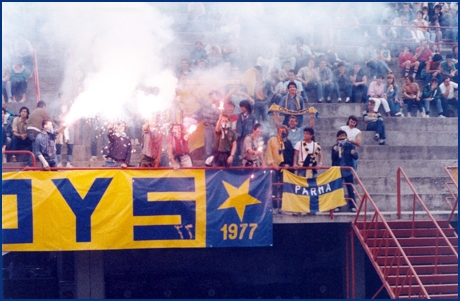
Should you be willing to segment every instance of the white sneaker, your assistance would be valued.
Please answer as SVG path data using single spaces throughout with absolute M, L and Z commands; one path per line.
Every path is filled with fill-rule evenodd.
M 443 115 L 439 115 L 439 118 L 447 118 Z
M 67 168 L 73 168 L 73 167 L 70 162 L 67 162 L 66 167 Z
M 350 100 L 350 97 L 346 97 L 345 103 L 346 102 L 347 104 Z
M 429 114 L 425 114 L 425 118 L 429 118 L 430 117 Z
M 319 102 L 323 102 L 323 99 L 322 98 L 317 101 Z
M 339 97 L 337 101 L 338 103 L 342 102 L 342 99 L 340 98 Z
M 327 98 L 327 102 L 331 102 L 331 97 L 329 95 Z
M 58 167 L 62 167 L 62 163 L 58 163 L 57 166 Z
M 401 112 L 397 112 L 396 114 L 395 112 L 395 116 L 399 117 L 403 115 L 402 114 Z

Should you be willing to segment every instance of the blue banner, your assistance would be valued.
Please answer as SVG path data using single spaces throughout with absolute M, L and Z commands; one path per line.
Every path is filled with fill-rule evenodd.
M 227 247 L 250 246 L 268 246 L 273 244 L 272 211 L 272 193 L 271 176 L 268 171 L 234 170 L 208 170 L 206 174 L 207 220 L 207 247 Z

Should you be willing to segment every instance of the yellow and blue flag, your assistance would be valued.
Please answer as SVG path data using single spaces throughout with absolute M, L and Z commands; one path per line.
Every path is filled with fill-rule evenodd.
M 338 207 L 346 205 L 341 174 L 339 167 L 331 167 L 329 170 L 315 178 L 306 178 L 298 176 L 286 170 L 283 170 L 283 183 L 282 210 L 286 211 L 308 213 L 312 213 L 328 211 Z
M 101 170 L 46 172 L 38 171 L 2 173 L 2 251 L 108 250 L 113 249 L 230 247 L 247 246 L 268 246 L 272 245 L 271 178 L 269 172 L 244 170 L 119 170 L 103 169 Z

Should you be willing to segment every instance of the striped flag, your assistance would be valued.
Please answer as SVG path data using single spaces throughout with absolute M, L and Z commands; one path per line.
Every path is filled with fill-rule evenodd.
M 298 176 L 286 170 L 283 170 L 283 183 L 282 210 L 287 211 L 307 213 L 325 212 L 341 206 L 346 205 L 341 174 L 340 167 L 331 167 L 329 170 L 315 178 L 308 179 L 303 177 Z

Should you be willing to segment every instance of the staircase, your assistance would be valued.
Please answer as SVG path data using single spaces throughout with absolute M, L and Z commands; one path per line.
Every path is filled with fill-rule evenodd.
M 394 298 L 420 298 L 443 299 L 458 299 L 458 257 L 441 237 L 435 224 L 430 221 L 389 221 L 376 223 L 366 232 L 364 221 L 355 224 L 355 233 L 359 236 L 368 256 L 372 261 L 388 292 Z M 437 223 L 457 253 L 458 251 L 458 236 L 448 221 L 442 221 Z M 390 232 L 394 235 L 394 239 L 389 239 Z
M 458 299 L 458 235 L 450 224 L 450 220 L 436 221 L 427 208 L 402 169 L 398 168 L 397 178 L 399 183 L 403 177 L 413 193 L 412 216 L 406 220 L 398 220 L 386 221 L 373 201 L 365 190 L 356 218 L 352 227 L 383 283 L 382 287 L 375 293 L 374 299 L 384 287 L 392 299 L 400 299 L 416 298 L 423 299 Z M 417 207 L 422 209 L 423 215 L 416 220 L 415 210 L 417 201 Z M 401 186 L 398 182 L 398 202 L 401 202 Z M 401 217 L 400 205 L 398 205 L 398 217 Z

